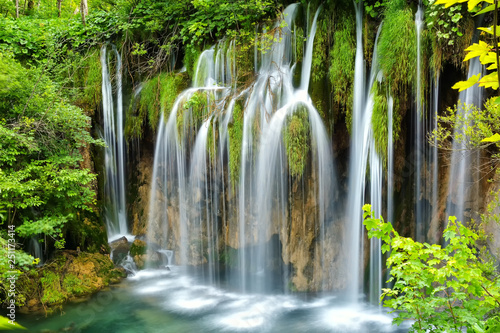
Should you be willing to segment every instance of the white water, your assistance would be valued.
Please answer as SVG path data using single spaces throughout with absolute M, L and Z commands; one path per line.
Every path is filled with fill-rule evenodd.
M 118 235 L 124 235 L 128 233 L 125 196 L 126 191 L 125 184 L 125 160 L 123 127 L 124 121 L 123 115 L 122 94 L 122 69 L 121 56 L 113 45 L 113 53 L 115 57 L 115 98 L 113 94 L 113 87 L 111 81 L 111 75 L 108 69 L 108 62 L 110 58 L 107 53 L 107 44 L 101 48 L 101 54 L 100 58 L 102 69 L 102 93 L 103 107 L 104 129 L 104 140 L 106 144 L 105 153 L 106 185 L 105 183 L 106 209 L 106 222 L 108 237 L 112 238 Z
M 425 229 L 426 221 L 429 217 L 425 214 L 422 200 L 424 195 L 423 193 L 425 185 L 421 184 L 424 179 L 423 175 L 426 171 L 426 169 L 423 165 L 423 159 L 428 156 L 425 153 L 427 145 L 425 143 L 423 136 L 424 131 L 423 127 L 425 116 L 424 107 L 422 101 L 421 57 L 421 34 L 423 26 L 423 11 L 420 5 L 415 16 L 415 21 L 417 41 L 416 88 L 416 101 L 415 120 L 416 126 L 415 133 L 416 165 L 415 163 L 416 170 L 414 174 L 415 180 L 415 200 L 416 204 L 415 208 L 416 224 L 416 240 L 421 242 L 425 241 Z
M 382 163 L 376 151 L 371 124 L 373 108 L 373 96 L 370 91 L 377 79 L 383 79 L 378 67 L 377 43 L 380 30 L 380 26 L 376 37 L 371 70 L 368 85 L 365 85 L 362 40 L 362 2 L 356 8 L 356 18 L 357 46 L 355 68 L 353 118 L 352 116 L 350 163 L 349 167 L 348 208 L 347 214 L 349 223 L 348 231 L 349 253 L 347 257 L 349 264 L 349 285 L 348 296 L 351 302 L 357 302 L 361 289 L 363 270 L 361 266 L 364 261 L 363 248 L 364 229 L 362 225 L 362 212 L 361 208 L 365 202 L 365 190 L 367 185 L 366 174 L 368 162 L 370 166 L 370 179 L 368 184 L 370 191 L 370 200 L 375 216 L 380 216 L 382 212 Z M 380 239 L 371 239 L 370 244 L 369 288 L 368 292 L 370 301 L 378 303 L 381 286 L 381 264 Z
M 450 164 L 448 191 L 448 197 L 446 215 L 447 217 L 452 215 L 457 217 L 457 221 L 461 221 L 465 223 L 465 218 L 470 218 L 465 211 L 475 210 L 479 207 L 471 207 L 472 203 L 477 195 L 477 188 L 478 183 L 473 180 L 475 169 L 479 164 L 477 151 L 471 151 L 466 149 L 466 143 L 467 137 L 464 133 L 463 129 L 458 127 L 454 129 L 454 138 L 452 148 L 453 149 Z M 459 93 L 459 101 L 468 105 L 474 105 L 481 109 L 484 89 L 475 84 L 474 86 Z M 482 66 L 479 61 L 479 58 L 474 58 L 470 60 L 467 78 L 482 72 Z M 464 108 L 463 106 L 458 108 L 457 114 L 468 120 L 468 116 L 470 112 L 470 108 Z M 456 139 L 462 137 L 461 141 Z

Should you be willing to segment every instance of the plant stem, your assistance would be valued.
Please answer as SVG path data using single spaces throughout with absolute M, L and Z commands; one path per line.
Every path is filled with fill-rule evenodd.
M 495 7 L 494 11 L 493 26 L 493 40 L 496 58 L 497 72 L 497 78 L 499 82 L 498 92 L 499 91 L 500 93 L 500 62 L 499 58 L 500 56 L 498 47 L 496 30 L 497 28 L 498 12 L 497 14 L 498 4 L 498 0 L 494 0 Z

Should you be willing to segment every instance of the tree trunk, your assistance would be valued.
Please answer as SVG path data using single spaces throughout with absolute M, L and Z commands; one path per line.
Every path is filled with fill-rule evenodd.
M 16 13 L 16 17 L 18 20 L 19 16 L 19 0 L 17 0 L 15 1 Z
M 57 0 L 58 16 L 61 17 L 61 12 L 62 0 Z
M 86 24 L 86 17 L 88 14 L 88 7 L 87 0 L 81 0 L 80 9 L 82 20 L 83 25 L 85 26 Z

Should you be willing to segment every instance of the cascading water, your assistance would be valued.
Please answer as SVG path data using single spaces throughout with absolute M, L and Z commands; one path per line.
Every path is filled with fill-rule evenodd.
M 424 156 L 423 152 L 425 144 L 423 141 L 423 130 L 424 108 L 422 101 L 421 82 L 421 34 L 423 26 L 423 11 L 421 6 L 419 5 L 415 18 L 416 33 L 417 39 L 417 53 L 416 76 L 416 100 L 415 121 L 416 125 L 415 132 L 416 162 L 415 166 L 416 170 L 414 174 L 415 180 L 415 200 L 416 204 L 415 208 L 416 224 L 416 240 L 421 242 L 425 241 L 425 221 L 428 217 L 424 216 L 422 200 L 423 200 L 422 187 L 422 165 Z
M 459 96 L 460 103 L 457 109 L 457 118 L 461 118 L 465 121 L 454 129 L 454 135 L 450 165 L 448 191 L 448 198 L 446 212 L 446 216 L 455 216 L 457 220 L 465 223 L 465 218 L 471 218 L 464 212 L 472 210 L 477 210 L 478 207 L 473 207 L 473 200 L 478 197 L 477 189 L 478 182 L 474 180 L 474 173 L 479 164 L 478 160 L 479 156 L 477 151 L 470 151 L 466 149 L 466 143 L 467 137 L 461 125 L 467 126 L 467 122 L 472 121 L 468 117 L 471 109 L 465 105 L 473 105 L 481 109 L 483 96 L 483 88 L 476 85 L 474 86 L 461 92 Z M 474 75 L 482 72 L 482 65 L 477 57 L 470 60 L 469 69 L 467 79 Z
M 362 271 L 361 266 L 363 256 L 362 251 L 363 247 L 362 216 L 360 207 L 364 204 L 365 196 L 365 190 L 367 186 L 366 173 L 368 162 L 370 166 L 370 180 L 368 185 L 370 189 L 370 199 L 375 216 L 380 216 L 382 212 L 382 162 L 376 151 L 372 128 L 372 115 L 374 102 L 371 90 L 376 81 L 382 80 L 383 76 L 379 71 L 377 55 L 377 44 L 380 27 L 376 38 L 371 71 L 367 87 L 365 84 L 362 39 L 362 2 L 356 8 L 356 20 L 357 46 L 355 67 L 354 96 L 351 145 L 349 173 L 348 221 L 350 221 L 349 232 L 349 240 L 350 246 L 348 259 L 350 264 L 348 298 L 355 303 L 360 293 Z M 370 245 L 369 288 L 368 292 L 370 301 L 378 303 L 380 289 L 382 284 L 381 279 L 381 264 L 380 239 L 371 239 Z M 366 88 L 370 89 L 367 93 Z
M 289 286 L 287 261 L 291 260 L 287 250 L 289 238 L 290 198 L 291 179 L 286 171 L 288 163 L 283 135 L 293 114 L 302 114 L 306 122 L 311 158 L 312 186 L 317 205 L 314 221 L 320 239 L 317 251 L 320 263 L 314 270 L 319 279 L 328 280 L 336 272 L 325 258 L 324 252 L 327 229 L 331 224 L 336 178 L 330 142 L 320 116 L 312 104 L 308 91 L 312 62 L 314 37 L 317 27 L 318 9 L 307 32 L 308 37 L 302 62 L 301 79 L 298 89 L 293 86 L 294 51 L 293 28 L 298 5 L 294 4 L 286 8 L 283 15 L 284 23 L 276 23 L 276 41 L 269 48 L 257 53 L 259 66 L 256 81 L 248 88 L 240 92 L 234 91 L 234 42 L 226 42 L 203 52 L 200 56 L 194 79 L 194 87 L 182 92 L 167 118 L 161 116 L 155 153 L 149 218 L 148 237 L 150 251 L 174 250 L 175 263 L 182 265 L 203 265 L 202 274 L 208 283 L 217 284 L 221 251 L 231 251 L 228 246 L 224 250 L 218 245 L 222 236 L 228 245 L 227 231 L 233 227 L 226 224 L 229 217 L 228 206 L 235 204 L 228 198 L 237 197 L 238 217 L 237 243 L 238 253 L 234 271 L 227 276 L 231 284 L 246 292 L 251 291 L 288 290 Z M 230 157 L 230 141 L 229 130 L 243 106 L 244 107 L 240 164 L 238 177 L 231 177 L 227 162 Z M 228 184 L 230 178 L 240 179 L 237 184 Z M 204 105 L 201 111 L 196 109 L 199 103 Z M 199 101 L 201 93 L 204 103 Z
M 109 238 L 112 239 L 128 233 L 125 196 L 126 191 L 125 184 L 125 160 L 123 126 L 122 85 L 122 68 L 121 57 L 115 47 L 113 47 L 113 52 L 115 56 L 115 65 L 116 69 L 115 80 L 115 87 L 116 95 L 114 99 L 113 94 L 113 88 L 111 82 L 111 75 L 108 68 L 108 64 L 109 58 L 107 52 L 107 44 L 101 48 L 101 54 L 100 58 L 102 69 L 102 92 L 104 124 L 105 158 L 106 182 L 105 186 L 106 206 L 106 224 Z

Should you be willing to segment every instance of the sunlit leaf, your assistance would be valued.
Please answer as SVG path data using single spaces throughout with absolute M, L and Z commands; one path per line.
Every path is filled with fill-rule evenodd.
M 495 71 L 481 78 L 482 79 L 478 82 L 480 87 L 490 88 L 494 89 L 498 89 L 499 86 L 498 75 L 497 71 Z
M 466 81 L 460 81 L 455 84 L 452 88 L 455 89 L 459 89 L 459 93 L 460 92 L 471 87 L 479 81 L 481 74 L 478 74 L 471 77 Z
M 496 142 L 500 141 L 500 134 L 496 133 L 495 134 L 480 141 L 483 142 Z
M 491 46 L 486 43 L 485 42 L 480 40 L 477 44 L 476 42 L 464 50 L 469 52 L 468 53 L 464 59 L 464 61 L 467 61 L 478 56 L 481 56 L 487 54 L 491 50 Z

